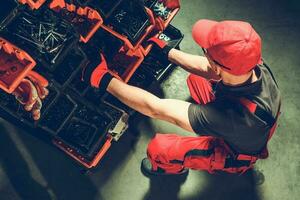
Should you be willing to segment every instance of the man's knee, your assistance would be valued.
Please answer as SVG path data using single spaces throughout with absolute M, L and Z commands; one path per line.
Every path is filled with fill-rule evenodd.
M 175 134 L 158 134 L 160 133 L 156 134 L 154 138 L 149 142 L 147 150 L 147 153 L 149 157 L 153 158 L 159 155 L 165 157 L 168 150 L 169 149 L 173 147 L 174 142 L 176 142 L 179 136 Z
M 161 147 L 162 147 L 160 139 L 160 135 L 158 134 L 156 134 L 154 138 L 152 138 L 148 145 L 147 149 L 147 153 L 149 157 L 153 157 L 155 155 L 159 152 L 161 152 Z

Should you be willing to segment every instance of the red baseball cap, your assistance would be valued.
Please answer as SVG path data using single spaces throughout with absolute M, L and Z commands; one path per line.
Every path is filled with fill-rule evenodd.
M 194 39 L 197 44 L 206 49 L 211 58 L 221 65 L 225 66 L 224 70 L 234 75 L 241 75 L 246 73 L 252 70 L 255 66 L 261 62 L 261 39 L 260 37 L 249 23 L 240 21 L 224 21 L 220 22 L 209 20 L 198 20 L 193 27 L 192 34 Z

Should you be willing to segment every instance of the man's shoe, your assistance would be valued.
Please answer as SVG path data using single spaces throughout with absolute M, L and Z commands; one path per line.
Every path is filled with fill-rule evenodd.
M 265 177 L 263 173 L 259 170 L 255 168 L 253 170 L 253 176 L 255 185 L 262 185 L 265 181 Z
M 162 175 L 187 175 L 189 171 L 189 170 L 184 168 L 184 169 L 177 173 L 166 173 L 163 169 L 159 168 L 157 169 L 159 170 L 152 170 L 152 165 L 149 159 L 148 158 L 144 158 L 141 163 L 141 169 L 142 173 L 146 176 L 151 176 L 155 175 L 153 176 Z

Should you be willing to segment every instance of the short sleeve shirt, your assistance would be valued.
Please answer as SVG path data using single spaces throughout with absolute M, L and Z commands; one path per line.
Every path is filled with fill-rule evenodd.
M 256 82 L 234 87 L 223 84 L 221 81 L 212 86 L 215 93 L 215 100 L 204 105 L 194 104 L 190 104 L 188 113 L 190 123 L 195 133 L 202 135 L 214 136 L 224 139 L 226 143 L 238 153 L 251 154 L 256 154 L 260 152 L 267 142 L 271 126 L 252 113 L 237 100 L 242 97 L 246 98 L 255 103 L 269 113 L 275 118 L 279 109 L 280 99 L 280 94 L 277 86 L 270 72 L 264 65 L 255 67 L 255 72 L 258 78 Z

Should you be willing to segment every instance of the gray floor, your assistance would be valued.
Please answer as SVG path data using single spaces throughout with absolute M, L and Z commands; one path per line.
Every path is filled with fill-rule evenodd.
M 3 120 L 0 120 L 0 200 L 16 200 L 20 199 L 37 200 L 51 199 L 70 200 L 121 200 L 125 199 L 134 200 L 161 200 L 174 199 L 193 200 L 199 199 L 212 200 L 238 200 L 242 199 L 261 200 L 295 200 L 300 198 L 300 158 L 300 141 L 298 131 L 300 125 L 298 120 L 300 108 L 298 104 L 300 96 L 299 82 L 300 66 L 299 50 L 300 46 L 300 9 L 297 1 L 247 0 L 182 0 L 182 9 L 172 24 L 177 27 L 186 35 L 181 47 L 183 51 L 194 53 L 199 53 L 200 49 L 193 43 L 190 32 L 192 25 L 197 19 L 204 18 L 219 20 L 230 19 L 250 21 L 260 34 L 263 40 L 263 51 L 264 57 L 272 68 L 277 78 L 284 98 L 283 105 L 283 111 L 277 133 L 270 143 L 269 148 L 271 155 L 269 159 L 257 162 L 257 168 L 262 171 L 265 177 L 265 182 L 259 186 L 254 186 L 253 175 L 249 173 L 240 176 L 224 174 L 210 175 L 204 172 L 190 171 L 188 177 L 158 177 L 150 180 L 142 175 L 140 171 L 140 161 L 145 155 L 146 145 L 155 132 L 174 132 L 187 135 L 189 134 L 169 124 L 139 116 L 134 120 L 139 123 L 124 135 L 119 142 L 114 144 L 98 167 L 89 175 L 82 175 L 77 165 L 53 146 L 48 145 L 26 133 L 22 130 L 18 130 Z M 178 68 L 173 73 L 170 78 L 163 83 L 160 93 L 162 97 L 185 99 L 189 98 L 188 90 L 185 86 L 185 81 L 187 74 Z

